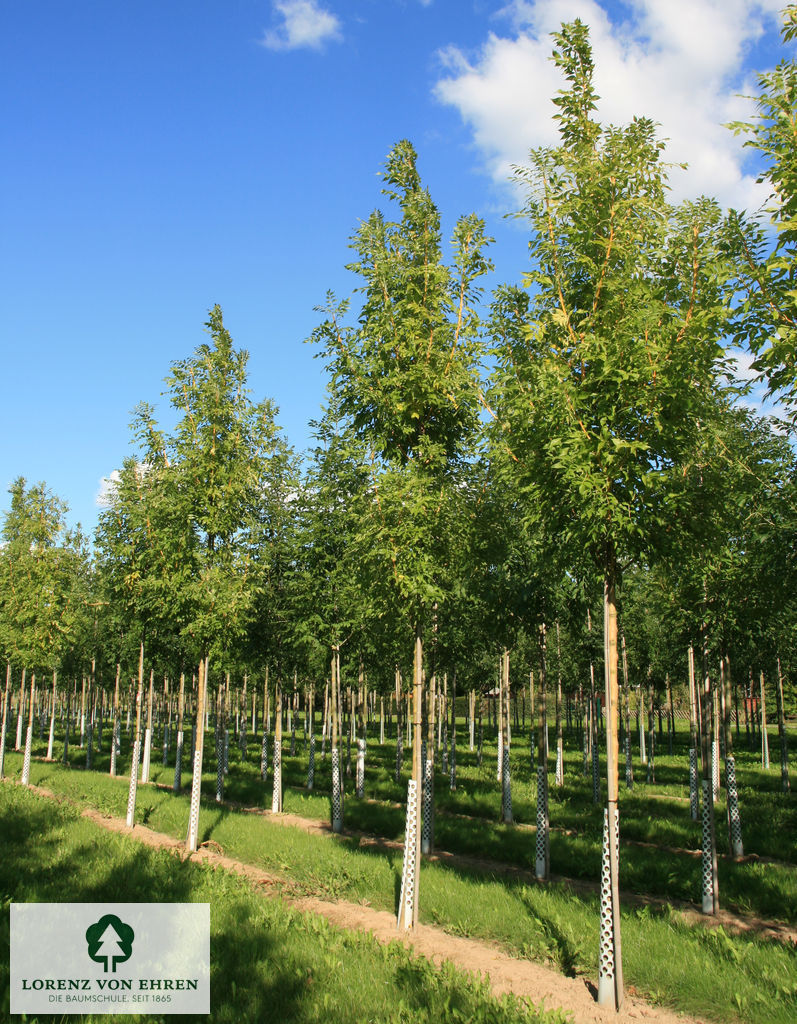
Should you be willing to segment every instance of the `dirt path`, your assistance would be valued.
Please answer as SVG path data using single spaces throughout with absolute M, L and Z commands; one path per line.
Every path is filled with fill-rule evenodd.
M 302 911 L 319 914 L 340 928 L 369 932 L 383 944 L 399 939 L 410 949 L 436 963 L 450 961 L 460 968 L 486 977 L 496 994 L 511 993 L 550 1008 L 558 1007 L 571 1014 L 575 1024 L 630 1024 L 641 1021 L 657 1024 L 707 1024 L 702 1019 L 692 1018 L 641 1001 L 630 991 L 619 1014 L 600 1008 L 595 1001 L 595 986 L 589 979 L 565 977 L 558 972 L 527 960 L 512 958 L 495 946 L 475 939 L 452 936 L 433 926 L 421 925 L 414 933 L 398 934 L 394 914 L 343 901 L 329 902 L 290 894 L 290 880 L 228 857 L 213 843 L 206 844 L 194 854 L 188 855 L 183 842 L 142 825 L 129 829 L 123 819 L 110 816 L 92 808 L 83 808 L 80 814 L 101 827 L 136 840 L 154 848 L 163 849 L 178 857 L 212 865 L 235 873 L 247 879 L 258 892 L 268 898 L 279 897 Z M 283 814 L 281 824 L 309 825 L 308 831 L 324 831 L 319 823 Z M 43 796 L 72 804 L 71 800 L 41 787 L 31 786 L 31 790 Z

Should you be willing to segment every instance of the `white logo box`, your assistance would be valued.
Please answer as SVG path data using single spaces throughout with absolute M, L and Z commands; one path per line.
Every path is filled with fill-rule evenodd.
M 10 907 L 10 1010 L 11 1014 L 188 1013 L 210 1013 L 210 904 L 197 903 L 12 903 Z

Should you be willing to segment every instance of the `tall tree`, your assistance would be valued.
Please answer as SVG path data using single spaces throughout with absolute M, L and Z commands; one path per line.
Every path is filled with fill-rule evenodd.
M 378 210 L 363 222 L 352 243 L 358 259 L 348 267 L 362 278 L 362 304 L 356 325 L 344 326 L 349 304 L 328 299 L 327 319 L 313 334 L 329 363 L 343 414 L 351 418 L 354 429 L 371 451 L 373 501 L 364 531 L 370 531 L 369 564 L 381 563 L 371 580 L 385 580 L 406 611 L 415 635 L 413 684 L 414 750 L 412 788 L 419 797 L 423 770 L 421 763 L 421 716 L 424 635 L 434 606 L 446 597 L 441 577 L 444 547 L 443 496 L 477 426 L 478 404 L 475 375 L 479 321 L 476 311 L 477 280 L 490 267 L 483 254 L 487 241 L 483 222 L 473 215 L 459 219 L 453 235 L 453 268 L 443 262 L 440 214 L 418 173 L 416 151 L 407 140 L 395 145 L 386 160 L 384 195 L 397 204 L 402 218 L 392 223 Z M 414 867 L 407 887 L 415 896 L 400 906 L 400 918 L 408 928 L 416 924 L 420 853 L 420 803 L 414 816 L 416 850 L 409 858 Z
M 313 450 L 302 496 L 299 546 L 301 553 L 298 569 L 297 603 L 294 611 L 308 649 L 318 652 L 322 666 L 330 670 L 330 680 L 336 684 L 341 648 L 354 651 L 361 640 L 370 605 L 369 598 L 361 580 L 352 542 L 358 531 L 365 506 L 370 502 L 367 448 L 353 433 L 350 423 L 341 417 L 337 398 L 332 395 L 323 419 L 312 425 L 317 443 Z M 332 829 L 339 833 L 343 827 L 343 781 L 338 743 L 340 711 L 337 685 L 332 685 L 329 694 L 332 777 Z
M 10 510 L 5 514 L 0 551 L 0 647 L 8 664 L 30 672 L 30 696 L 22 781 L 28 783 L 31 752 L 35 673 L 54 672 L 79 642 L 84 629 L 91 584 L 88 551 L 81 530 L 69 530 L 66 524 L 67 505 L 41 483 L 29 486 L 21 476 L 12 483 Z M 25 693 L 21 687 L 18 719 L 21 726 Z
M 134 609 L 155 616 L 159 606 L 178 620 L 180 644 L 199 669 L 196 715 L 196 739 L 187 847 L 196 849 L 204 731 L 204 712 L 210 660 L 219 661 L 230 644 L 244 637 L 252 617 L 259 582 L 252 571 L 260 532 L 264 482 L 280 448 L 275 406 L 268 400 L 253 404 L 247 388 L 247 352 L 234 347 L 219 306 L 212 307 L 206 327 L 211 342 L 201 344 L 190 357 L 173 363 L 165 391 L 178 418 L 172 433 L 160 429 L 150 405 L 139 406 L 133 426 L 142 451 L 136 463 L 126 465 L 121 484 L 145 487 L 129 525 L 118 515 L 122 544 L 108 544 L 111 554 L 119 557 L 118 576 L 127 588 Z M 106 528 L 113 534 L 113 508 Z
M 500 385 L 499 418 L 506 424 L 517 480 L 530 506 L 540 511 L 550 543 L 588 552 L 603 579 L 608 788 L 605 834 L 606 890 L 599 1001 L 619 1006 L 623 997 L 620 950 L 617 827 L 618 706 L 616 595 L 621 566 L 629 557 L 651 556 L 675 521 L 679 506 L 679 466 L 694 441 L 695 428 L 712 396 L 720 350 L 718 342 L 725 316 L 719 259 L 713 239 L 721 217 L 715 203 L 705 199 L 674 209 L 666 201 L 666 171 L 653 122 L 638 117 L 625 127 L 603 127 L 593 116 L 598 98 L 593 87 L 593 62 L 587 27 L 577 20 L 555 34 L 554 60 L 570 84 L 556 99 L 560 145 L 530 152 L 530 166 L 516 172 L 529 197 L 524 212 L 532 227 L 531 253 L 536 267 L 525 278 L 531 292 L 504 288 L 495 303 Z
M 740 259 L 737 283 L 743 295 L 734 324 L 736 341 L 747 343 L 756 357 L 752 367 L 765 374 L 769 384 L 769 394 L 781 396 L 793 427 L 797 426 L 797 147 L 795 143 L 795 121 L 797 117 L 797 62 L 790 57 L 781 61 L 773 71 L 760 75 L 758 81 L 761 92 L 756 99 L 757 113 L 752 121 L 731 124 L 734 132 L 748 135 L 744 145 L 758 150 L 766 164 L 758 180 L 768 182 L 773 189 L 762 217 L 738 213 L 732 218 L 733 236 Z M 797 38 L 797 4 L 788 4 L 784 10 L 783 41 L 787 44 Z

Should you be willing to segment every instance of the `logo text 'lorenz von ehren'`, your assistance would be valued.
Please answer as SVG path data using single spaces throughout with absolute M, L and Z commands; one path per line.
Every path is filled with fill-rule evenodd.
M 205 903 L 10 903 L 10 990 L 9 1007 L 11 1014 L 60 1015 L 112 1014 L 114 1021 L 126 1014 L 156 1015 L 159 1020 L 168 1014 L 210 1014 L 210 906 Z
M 117 964 L 127 961 L 131 957 L 134 938 L 134 930 L 114 914 L 106 914 L 87 929 L 85 936 L 88 947 L 88 954 L 93 961 L 103 964 L 105 971 L 115 972 Z

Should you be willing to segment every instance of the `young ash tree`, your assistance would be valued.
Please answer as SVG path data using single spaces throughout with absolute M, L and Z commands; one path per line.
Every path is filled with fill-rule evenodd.
M 253 571 L 255 550 L 260 534 L 263 491 L 272 459 L 279 453 L 279 432 L 271 402 L 252 403 L 246 385 L 247 352 L 235 349 L 218 306 L 214 306 L 205 325 L 212 340 L 199 346 L 189 358 L 173 363 L 165 391 L 179 419 L 171 435 L 159 428 L 149 405 L 139 406 L 134 426 L 142 450 L 139 462 L 126 464 L 116 506 L 112 506 L 106 523 L 108 558 L 122 588 L 140 625 L 153 621 L 161 608 L 164 618 L 179 625 L 179 644 L 198 667 L 196 706 L 196 735 L 187 846 L 196 850 L 209 659 L 220 660 L 230 645 L 242 639 L 251 620 L 259 582 Z M 138 674 L 143 676 L 143 647 Z
M 497 337 L 497 415 L 504 428 L 516 483 L 531 513 L 541 519 L 549 545 L 588 554 L 603 580 L 605 684 L 608 771 L 601 962 L 599 1002 L 619 1006 L 623 998 L 620 947 L 618 869 L 618 665 L 616 593 L 622 566 L 629 559 L 653 558 L 680 514 L 680 465 L 693 444 L 696 427 L 712 397 L 724 312 L 721 263 L 713 238 L 721 217 L 717 205 L 705 198 L 673 209 L 666 199 L 666 171 L 653 122 L 639 117 L 623 128 L 604 127 L 594 118 L 593 62 L 587 27 L 577 20 L 555 33 L 554 61 L 570 84 L 556 99 L 560 145 L 530 152 L 530 166 L 515 173 L 528 198 L 523 212 L 532 226 L 531 252 L 535 269 L 525 277 L 526 290 L 502 288 L 494 303 L 494 327 Z
M 327 700 L 332 773 L 331 822 L 333 831 L 341 833 L 343 826 L 343 781 L 339 746 L 342 710 L 340 686 L 340 661 L 342 649 L 352 650 L 355 637 L 362 635 L 370 604 L 368 595 L 360 585 L 360 567 L 355 559 L 352 539 L 358 532 L 366 506 L 371 500 L 367 448 L 352 432 L 351 424 L 341 417 L 338 400 L 332 395 L 323 419 L 313 425 L 317 442 L 305 481 L 301 505 L 297 600 L 295 615 L 308 650 L 319 653 L 322 665 L 329 667 Z
M 368 448 L 373 499 L 358 536 L 369 586 L 383 593 L 386 601 L 400 604 L 414 631 L 413 708 L 413 771 L 408 800 L 416 805 L 407 836 L 414 834 L 414 850 L 405 850 L 409 867 L 398 917 L 406 928 L 416 925 L 420 851 L 421 738 L 424 634 L 430 626 L 436 604 L 445 599 L 445 491 L 451 487 L 477 425 L 478 399 L 475 378 L 479 322 L 475 309 L 478 278 L 490 267 L 483 254 L 487 241 L 483 222 L 475 216 L 462 217 L 454 227 L 452 268 L 443 263 L 440 215 L 418 173 L 415 149 L 403 140 L 387 156 L 384 194 L 399 207 L 400 219 L 391 223 L 377 210 L 361 225 L 352 243 L 358 259 L 348 267 L 362 278 L 362 305 L 355 325 L 344 325 L 349 304 L 329 300 L 326 320 L 312 335 L 328 361 L 341 409 Z
M 25 677 L 28 672 L 28 721 L 25 740 L 22 782 L 27 785 L 29 779 L 36 677 L 47 671 L 54 677 L 51 716 L 56 694 L 56 674 L 62 663 L 78 643 L 90 596 L 91 583 L 88 551 L 81 531 L 68 529 L 66 523 L 67 505 L 40 483 L 29 487 L 21 476 L 10 485 L 11 504 L 4 521 L 0 549 L 0 648 L 8 665 L 22 671 L 18 708 L 18 736 L 21 732 L 26 695 Z
M 781 61 L 773 71 L 759 76 L 760 95 L 756 99 L 757 113 L 751 122 L 735 122 L 730 126 L 736 133 L 748 135 L 744 145 L 758 151 L 767 163 L 758 180 L 768 182 L 772 189 L 763 217 L 735 213 L 731 220 L 733 245 L 738 258 L 737 286 L 743 297 L 736 310 L 733 333 L 737 342 L 747 344 L 755 356 L 753 367 L 767 377 L 770 395 L 780 396 L 793 429 L 797 426 L 797 147 L 795 143 L 795 121 L 797 117 L 797 62 L 790 58 Z M 788 44 L 797 38 L 797 4 L 788 4 L 784 10 L 783 41 Z

